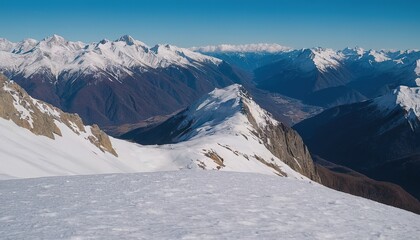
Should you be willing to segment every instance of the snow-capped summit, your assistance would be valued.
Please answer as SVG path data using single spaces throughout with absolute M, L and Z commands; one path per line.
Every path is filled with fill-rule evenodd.
M 373 57 L 375 62 L 382 62 L 391 60 L 391 58 L 387 56 L 385 52 L 383 51 L 370 50 L 368 54 Z
M 296 175 L 288 170 L 290 168 L 311 179 L 318 180 L 310 155 L 298 134 L 293 130 L 272 118 L 270 114 L 255 103 L 249 93 L 238 83 L 221 89 L 216 89 L 204 96 L 185 110 L 174 116 L 157 126 L 150 128 L 134 130 L 122 136 L 123 138 L 133 140 L 143 144 L 169 144 L 184 145 L 186 149 L 196 149 L 213 160 L 199 161 L 192 160 L 200 167 L 207 169 L 220 169 L 227 170 L 241 166 L 243 170 L 254 167 L 259 169 L 258 164 L 269 166 L 269 170 L 278 175 Z
M 230 52 L 247 53 L 251 52 L 270 53 L 275 53 L 288 51 L 292 50 L 292 48 L 284 46 L 277 44 L 262 43 L 258 43 L 256 44 L 252 44 L 232 45 L 230 44 L 212 45 L 200 47 L 194 47 L 190 48 L 191 50 L 205 53 L 216 52 L 220 53 L 225 52 Z
M 65 38 L 56 34 L 52 34 L 54 35 L 47 37 L 42 40 L 43 42 L 47 42 L 51 44 L 62 44 L 66 42 L 68 42 L 64 39 Z
M 135 39 L 129 35 L 125 35 L 121 36 L 117 41 L 116 39 L 116 42 L 119 41 L 125 42 L 127 45 L 134 45 L 135 43 Z
M 174 137 L 173 141 L 184 141 L 195 137 L 199 137 L 205 134 L 235 133 L 245 131 L 244 126 L 238 123 L 244 123 L 250 120 L 243 119 L 246 114 L 254 119 L 253 123 L 256 127 L 265 128 L 267 124 L 271 124 L 277 126 L 279 123 L 271 117 L 269 113 L 259 107 L 252 99 L 244 88 L 237 83 L 222 89 L 216 89 L 204 96 L 187 110 L 184 114 L 186 116 L 175 131 L 183 133 Z
M 296 60 L 301 61 L 301 68 L 305 70 L 312 70 L 314 65 L 319 72 L 326 72 L 330 68 L 335 69 L 339 67 L 344 57 L 342 53 L 334 51 L 333 49 L 327 49 L 318 47 L 318 48 L 307 49 L 303 49 L 301 53 Z

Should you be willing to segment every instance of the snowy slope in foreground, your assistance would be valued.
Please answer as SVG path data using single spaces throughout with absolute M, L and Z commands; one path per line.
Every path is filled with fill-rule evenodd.
M 420 219 L 418 215 L 361 198 L 338 192 L 319 185 L 290 179 L 254 174 L 193 171 L 62 177 L 0 181 L 0 234 L 3 239 L 242 239 L 412 239 L 418 239 L 420 231 Z

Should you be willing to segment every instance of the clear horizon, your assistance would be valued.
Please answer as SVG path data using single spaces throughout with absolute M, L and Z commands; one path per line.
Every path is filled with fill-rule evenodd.
M 114 40 L 126 34 L 149 45 L 167 43 L 183 47 L 227 44 L 274 43 L 294 48 L 321 47 L 339 49 L 358 46 L 367 49 L 420 49 L 420 1 L 410 0 L 393 1 L 389 0 L 354 1 L 300 0 L 262 0 L 258 1 L 242 0 L 222 0 L 137 1 L 131 0 L 109 1 L 88 0 L 56 1 L 49 0 L 37 1 L 22 0 L 18 1 L 3 0 L 0 5 L 3 11 L 0 17 L 1 37 L 16 42 L 30 37 L 39 40 L 57 33 L 70 41 L 97 42 L 104 38 Z

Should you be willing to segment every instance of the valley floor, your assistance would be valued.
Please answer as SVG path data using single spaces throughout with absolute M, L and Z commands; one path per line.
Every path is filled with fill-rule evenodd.
M 146 173 L 97 175 L 54 177 L 0 181 L 0 239 L 417 239 L 420 234 L 420 216 L 406 211 L 335 191 L 311 182 L 279 177 L 256 174 L 212 171 L 185 170 L 181 171 Z

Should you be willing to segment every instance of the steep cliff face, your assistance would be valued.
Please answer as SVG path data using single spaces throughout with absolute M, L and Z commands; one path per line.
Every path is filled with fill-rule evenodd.
M 271 169 L 275 174 L 283 176 L 288 175 L 281 166 L 286 165 L 295 171 L 315 181 L 320 181 L 310 155 L 303 141 L 295 131 L 272 118 L 270 114 L 255 103 L 249 93 L 240 85 L 236 84 L 222 89 L 217 89 L 203 97 L 187 109 L 172 117 L 159 125 L 146 128 L 140 128 L 129 132 L 121 137 L 143 144 L 167 144 L 199 141 L 207 144 L 201 148 L 206 150 L 205 156 L 219 163 L 217 170 L 232 167 L 226 162 L 227 158 L 234 159 L 239 156 L 238 160 L 230 164 L 240 164 L 244 162 L 254 161 Z M 220 155 L 226 149 L 233 152 L 235 156 Z M 211 148 L 207 147 L 213 142 L 217 143 L 216 146 L 224 149 Z
M 0 117 L 12 121 L 19 126 L 27 129 L 34 134 L 44 136 L 53 139 L 62 135 L 59 125 L 62 124 L 78 135 L 86 135 L 90 142 L 91 142 L 101 150 L 106 151 L 116 156 L 118 156 L 111 143 L 109 137 L 96 126 L 89 127 L 85 127 L 80 117 L 76 114 L 65 113 L 59 109 L 47 103 L 34 99 L 28 95 L 26 91 L 17 84 L 0 75 Z
M 268 121 L 264 128 L 261 128 L 257 123 L 250 111 L 248 106 L 244 103 L 243 108 L 249 121 L 256 131 L 255 133 L 261 140 L 268 150 L 288 165 L 294 170 L 315 181 L 320 182 L 320 179 L 315 168 L 312 158 L 307 148 L 302 139 L 297 132 L 282 123 L 273 124 Z

